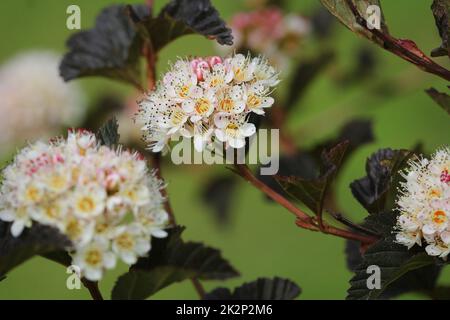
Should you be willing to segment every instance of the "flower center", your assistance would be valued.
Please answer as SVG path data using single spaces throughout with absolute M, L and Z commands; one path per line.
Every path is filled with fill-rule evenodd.
M 50 187 L 55 190 L 59 190 L 64 188 L 66 184 L 66 180 L 64 176 L 60 175 L 53 175 L 50 179 Z
M 210 107 L 210 103 L 207 99 L 203 98 L 201 98 L 196 101 L 195 109 L 198 114 L 203 114 L 207 113 Z
M 232 111 L 233 107 L 234 107 L 234 103 L 232 99 L 226 98 L 222 100 L 221 100 L 219 104 L 219 108 L 223 111 L 225 112 L 229 112 Z
M 134 246 L 134 241 L 132 237 L 127 233 L 124 233 L 119 236 L 118 237 L 116 241 L 119 247 L 120 247 L 125 250 L 131 250 Z
M 100 234 L 104 232 L 108 228 L 108 224 L 104 222 L 102 223 L 97 223 L 95 227 L 95 229 L 96 233 Z
M 58 207 L 56 206 L 49 206 L 45 208 L 45 213 L 47 217 L 54 219 L 58 218 L 60 215 L 60 211 Z
M 181 98 L 186 98 L 188 96 L 190 87 L 188 85 L 184 85 L 179 89 L 178 93 Z
M 26 199 L 34 202 L 38 202 L 41 198 L 41 194 L 39 191 L 39 189 L 33 186 L 29 186 L 26 190 L 25 195 Z
M 222 84 L 224 83 L 223 79 L 222 79 L 218 77 L 213 77 L 215 78 L 211 79 L 210 84 L 211 87 L 217 87 L 217 86 Z
M 441 210 L 438 210 L 434 212 L 433 217 L 433 222 L 437 224 L 441 224 L 445 222 L 446 222 L 447 218 L 445 212 Z
M 81 227 L 77 220 L 73 219 L 67 224 L 66 228 L 66 232 L 70 239 L 77 239 L 82 232 L 82 231 Z
M 83 212 L 85 213 L 89 213 L 90 212 L 95 208 L 95 204 L 94 200 L 90 197 L 88 196 L 84 196 L 86 197 L 82 197 L 78 202 L 78 209 Z
M 235 79 L 240 82 L 242 82 L 244 79 L 244 73 L 242 69 L 238 67 L 236 69 L 235 67 L 234 73 Z
M 96 266 L 97 265 L 101 262 L 102 258 L 102 253 L 97 249 L 91 249 L 86 253 L 86 257 L 85 259 L 88 264 L 92 266 Z
M 229 123 L 226 128 L 225 131 L 227 135 L 232 137 L 236 137 L 238 133 L 238 127 L 237 125 L 233 123 Z
M 432 189 L 430 192 L 430 197 L 436 198 L 434 197 L 440 197 L 441 195 L 441 191 L 437 189 Z
M 252 94 L 248 97 L 247 102 L 250 108 L 257 108 L 261 103 L 261 99 L 257 96 L 253 94 Z

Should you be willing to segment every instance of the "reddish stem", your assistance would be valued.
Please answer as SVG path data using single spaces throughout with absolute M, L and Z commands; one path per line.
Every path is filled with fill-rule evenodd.
M 300 209 L 295 206 L 287 199 L 272 189 L 254 176 L 248 167 L 243 164 L 235 164 L 236 169 L 242 177 L 275 201 L 284 207 L 296 216 L 297 218 L 296 224 L 300 227 L 314 231 L 319 231 L 323 233 L 337 236 L 346 239 L 359 241 L 366 244 L 371 244 L 377 241 L 378 237 L 363 235 L 346 230 L 337 228 L 324 223 L 319 227 L 314 219 Z
M 348 6 L 354 15 L 358 24 L 368 32 L 372 33 L 378 40 L 382 41 L 384 49 L 415 65 L 424 71 L 438 76 L 450 82 L 450 71 L 433 61 L 421 52 L 421 56 L 413 51 L 406 48 L 399 43 L 399 39 L 394 38 L 390 34 L 386 34 L 376 29 L 369 29 L 367 26 L 367 22 L 361 15 L 352 0 L 345 0 Z

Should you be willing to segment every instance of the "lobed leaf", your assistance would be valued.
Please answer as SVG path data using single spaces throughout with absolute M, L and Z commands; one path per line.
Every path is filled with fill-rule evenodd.
M 71 247 L 71 242 L 55 228 L 34 223 L 31 228 L 26 228 L 18 238 L 11 235 L 9 223 L 6 223 L 0 220 L 0 277 L 4 276 L 10 271 L 27 260 L 36 255 L 42 255 L 51 252 L 65 249 Z
M 190 242 L 185 242 L 181 240 L 181 234 L 185 228 L 179 227 L 168 230 L 168 237 L 161 239 L 152 238 L 152 249 L 148 257 L 139 259 L 137 263 L 126 273 L 118 278 L 112 292 L 112 299 L 146 299 L 161 289 L 177 282 L 192 278 L 197 278 L 203 280 L 223 280 L 240 275 L 221 255 L 220 251 L 206 246 L 200 243 Z
M 65 54 L 60 65 L 60 75 L 67 81 L 86 76 L 101 76 L 128 82 L 140 88 L 141 79 L 139 63 L 139 59 L 142 48 L 142 42 L 129 18 L 126 13 L 126 6 L 122 5 L 114 5 L 103 9 L 96 19 L 95 25 L 92 29 L 75 33 L 68 39 L 67 44 L 69 52 Z M 144 18 L 150 15 L 148 6 L 143 5 L 134 5 L 133 8 L 139 17 Z
M 233 39 L 231 31 L 220 17 L 218 12 L 212 5 L 210 0 L 173 0 L 163 8 L 156 18 L 148 17 L 141 19 L 137 18 L 133 19 L 144 38 L 147 38 L 151 42 L 153 51 L 157 52 L 169 43 L 174 40 L 185 35 L 194 34 L 199 34 L 211 39 L 215 39 L 219 44 L 226 45 L 232 45 Z
M 395 243 L 393 238 L 389 237 L 382 240 L 369 247 L 363 256 L 362 261 L 354 270 L 355 274 L 350 281 L 347 299 L 367 299 L 388 298 L 409 291 L 428 291 L 434 287 L 440 272 L 440 267 L 435 264 L 435 258 L 428 256 L 424 251 L 408 250 L 405 246 Z M 374 265 L 380 268 L 381 285 L 380 289 L 369 289 L 367 281 L 372 274 L 366 270 L 368 267 Z
M 306 179 L 296 176 L 276 176 L 275 178 L 280 184 L 285 191 L 293 197 L 301 201 L 311 210 L 317 215 L 321 216 L 326 193 L 337 171 L 340 166 L 349 143 L 347 141 L 341 143 L 329 150 L 322 153 L 322 167 L 320 175 L 316 178 L 312 179 Z
M 350 185 L 352 193 L 357 200 L 371 213 L 379 213 L 388 210 L 388 192 L 392 189 L 394 178 L 398 177 L 398 173 L 405 165 L 409 159 L 413 156 L 413 152 L 406 150 L 394 150 L 387 148 L 389 149 L 382 149 L 372 155 L 366 162 L 366 168 L 367 176 L 354 181 Z

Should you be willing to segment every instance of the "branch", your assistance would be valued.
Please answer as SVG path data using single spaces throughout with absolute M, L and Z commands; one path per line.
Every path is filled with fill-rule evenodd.
M 88 290 L 93 300 L 104 300 L 98 286 L 98 282 L 96 282 L 90 281 L 84 278 L 81 279 L 81 280 L 83 284 Z
M 374 35 L 378 40 L 382 41 L 384 49 L 415 65 L 424 71 L 438 76 L 450 82 L 450 71 L 436 63 L 420 51 L 413 41 L 397 39 L 376 29 L 369 29 L 367 26 L 367 22 L 361 15 L 352 0 L 345 0 L 348 6 L 351 10 L 356 19 L 357 23 L 368 32 Z M 414 48 L 409 49 L 405 46 L 407 45 Z
M 354 223 L 345 217 L 340 213 L 329 212 L 333 218 L 337 221 L 350 228 L 358 232 L 377 237 L 379 235 L 374 232 L 364 227 Z
M 276 202 L 283 206 L 297 217 L 296 224 L 300 227 L 313 231 L 319 231 L 323 233 L 333 235 L 347 239 L 359 241 L 364 244 L 371 244 L 378 241 L 378 237 L 363 235 L 346 230 L 333 227 L 324 223 L 319 229 L 315 219 L 304 212 L 295 206 L 287 199 L 272 189 L 254 176 L 248 167 L 243 164 L 235 164 L 236 172 L 241 176 Z

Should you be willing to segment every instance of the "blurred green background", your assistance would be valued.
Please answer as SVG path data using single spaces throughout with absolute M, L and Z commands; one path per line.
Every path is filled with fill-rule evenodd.
M 342 170 L 337 187 L 337 197 L 339 205 L 347 215 L 358 221 L 363 219 L 365 212 L 353 198 L 348 187 L 349 183 L 364 174 L 365 159 L 380 147 L 410 148 L 419 142 L 423 143 L 426 152 L 432 152 L 435 148 L 447 144 L 450 131 L 448 115 L 442 110 L 424 93 L 424 89 L 434 86 L 442 91 L 448 83 L 436 77 L 423 73 L 413 66 L 359 38 L 336 22 L 333 35 L 325 45 L 338 51 L 337 60 L 312 85 L 289 119 L 289 129 L 301 146 L 308 146 L 334 135 L 349 117 L 362 116 L 373 120 L 376 140 L 355 152 Z M 186 226 L 185 238 L 206 243 L 222 250 L 223 254 L 241 273 L 242 277 L 226 282 L 203 282 L 208 291 L 220 285 L 232 287 L 259 277 L 281 276 L 292 279 L 303 288 L 301 299 L 344 299 L 351 274 L 345 267 L 344 240 L 296 228 L 292 215 L 280 206 L 266 201 L 258 191 L 244 183 L 240 183 L 232 207 L 231 225 L 226 228 L 218 227 L 210 210 L 201 200 L 199 194 L 212 173 L 232 174 L 227 169 L 218 166 L 211 171 L 198 166 L 175 167 L 165 163 L 164 171 L 173 208 L 179 223 Z M 99 9 L 118 1 L 102 0 L 12 0 L 0 2 L 0 37 L 2 41 L 0 52 L 0 63 L 22 51 L 32 49 L 51 49 L 64 53 L 65 40 L 74 31 L 66 30 L 66 7 L 72 3 L 81 6 L 82 29 L 91 27 Z M 69 291 L 65 285 L 67 275 L 64 268 L 40 258 L 34 258 L 14 270 L 0 285 L 0 299 L 89 299 L 86 289 Z M 383 1 L 384 11 L 391 33 L 400 38 L 414 39 L 427 54 L 440 43 L 429 8 L 432 1 L 412 0 Z M 373 79 L 346 88 L 335 84 L 340 72 L 355 62 L 355 51 L 363 45 L 373 47 L 379 64 Z M 162 51 L 158 63 L 158 71 L 165 71 L 168 61 L 184 55 L 208 55 L 214 53 L 214 43 L 198 36 L 188 36 L 171 44 Z M 114 92 L 125 97 L 133 91 L 129 87 L 107 80 L 97 78 L 80 80 L 91 103 L 103 92 Z M 190 282 L 186 281 L 163 290 L 153 297 L 159 299 L 197 299 L 196 294 Z M 224 19 L 245 8 L 242 1 L 212 0 Z M 287 1 L 291 10 L 308 16 L 320 5 L 317 0 Z M 100 285 L 103 293 L 107 298 L 117 276 L 126 271 L 126 266 L 122 265 L 106 274 Z M 394 82 L 397 94 L 383 96 L 370 94 L 374 82 L 378 84 Z M 440 283 L 450 283 L 450 272 L 445 270 L 440 279 Z M 438 62 L 448 67 L 448 59 L 439 57 Z M 167 1 L 155 0 L 158 9 Z M 401 298 L 422 298 L 411 293 Z

